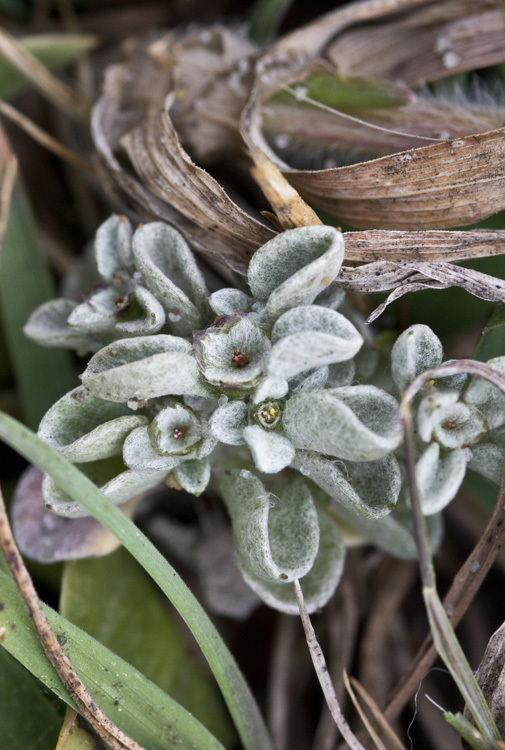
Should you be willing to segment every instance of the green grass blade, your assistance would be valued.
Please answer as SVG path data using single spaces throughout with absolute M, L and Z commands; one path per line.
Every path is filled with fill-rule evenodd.
M 34 35 L 17 39 L 21 45 L 40 62 L 51 70 L 57 70 L 62 68 L 74 61 L 85 52 L 90 50 L 97 45 L 97 38 L 91 35 L 69 34 L 48 34 L 46 35 Z M 32 85 L 21 72 L 7 62 L 4 58 L 0 57 L 0 98 L 4 100 L 11 99 Z
M 203 609 L 173 568 L 157 550 L 154 546 L 117 507 L 113 506 L 94 484 L 60 454 L 41 440 L 30 430 L 16 420 L 4 413 L 0 413 L 0 437 L 42 470 L 50 474 L 61 489 L 82 505 L 120 540 L 160 587 L 179 612 L 195 637 L 213 672 L 235 724 L 238 733 L 246 750 L 269 750 L 271 743 L 257 706 L 246 682 L 235 661 Z
M 191 750 L 195 747 L 213 750 L 223 750 L 223 746 L 190 714 L 133 667 L 50 608 L 44 605 L 44 610 L 53 629 L 59 638 L 67 655 L 89 691 L 105 712 L 123 731 L 149 750 L 163 750 L 175 746 L 179 750 Z M 75 707 L 49 661 L 45 655 L 13 581 L 5 573 L 0 573 L 0 627 L 5 627 L 5 634 L 0 644 L 68 705 Z M 26 704 L 25 711 L 32 710 Z
M 54 296 L 54 286 L 39 245 L 35 223 L 25 192 L 18 181 L 14 187 L 4 241 L 0 254 L 0 311 L 12 367 L 18 386 L 26 422 L 35 429 L 45 411 L 66 392 L 76 385 L 69 352 L 62 350 L 47 349 L 27 339 L 23 334 L 22 329 L 30 314 L 36 307 Z
M 47 694 L 42 685 L 17 661 L 5 649 L 0 649 L 0 723 L 0 747 L 10 750 L 46 750 L 56 745 L 64 713 L 58 709 L 61 704 L 53 697 Z
M 137 669 L 188 710 L 225 745 L 231 740 L 231 725 L 216 684 L 189 653 L 172 612 L 166 607 L 158 589 L 143 569 L 123 547 L 108 556 L 70 562 L 65 565 L 59 610 L 61 614 Z M 159 658 L 164 652 L 170 654 L 169 658 Z

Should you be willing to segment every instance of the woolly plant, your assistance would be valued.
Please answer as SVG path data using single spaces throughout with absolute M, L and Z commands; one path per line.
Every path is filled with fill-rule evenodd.
M 219 492 L 231 517 L 237 562 L 245 580 L 267 604 L 288 613 L 298 613 L 292 582 L 300 578 L 309 612 L 324 605 L 337 586 L 343 569 L 346 543 L 370 542 L 402 558 L 416 557 L 402 458 L 402 437 L 398 398 L 415 376 L 442 363 L 442 344 L 428 326 L 414 325 L 400 336 L 392 348 L 390 366 L 381 366 L 369 332 L 338 286 L 345 245 L 341 233 L 330 226 L 311 226 L 282 232 L 259 249 L 250 261 L 247 293 L 231 287 L 209 294 L 194 257 L 179 232 L 161 222 L 150 223 L 133 230 L 125 217 L 112 216 L 98 230 L 93 248 L 98 283 L 82 304 L 61 298 L 45 304 L 32 315 L 24 331 L 40 343 L 92 353 L 79 386 L 59 400 L 43 417 L 38 434 L 87 474 L 113 503 L 121 505 L 166 480 L 197 497 L 210 485 Z M 440 511 L 453 499 L 469 466 L 497 483 L 505 456 L 505 397 L 481 379 L 462 375 L 430 383 L 415 403 L 417 464 L 416 478 L 433 546 L 441 537 Z M 87 510 L 64 494 L 48 475 L 42 484 L 45 506 L 62 516 L 83 517 Z M 504 356 L 488 363 L 505 372 Z

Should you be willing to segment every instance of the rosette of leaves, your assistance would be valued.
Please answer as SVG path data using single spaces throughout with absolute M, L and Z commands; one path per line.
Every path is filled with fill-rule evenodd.
M 127 217 L 112 215 L 97 231 L 94 243 L 93 258 L 96 269 L 97 283 L 83 302 L 78 303 L 68 299 L 53 300 L 38 308 L 25 326 L 25 333 L 31 338 L 47 346 L 74 348 L 80 352 L 95 351 L 106 343 L 127 337 L 151 335 L 160 332 L 189 336 L 192 330 L 208 322 L 209 312 L 206 286 L 192 254 L 180 233 L 160 221 L 141 226 L 134 232 Z
M 186 491 L 199 496 L 212 480 L 224 499 L 232 519 L 237 560 L 245 579 L 266 602 L 286 612 L 295 612 L 292 580 L 302 578 L 310 610 L 322 606 L 339 581 L 344 557 L 343 533 L 373 542 L 403 557 L 416 556 L 405 507 L 397 507 L 402 483 L 399 465 L 394 453 L 401 441 L 398 401 L 388 392 L 370 383 L 354 382 L 372 374 L 378 357 L 358 329 L 360 322 L 355 312 L 352 321 L 339 310 L 344 294 L 331 284 L 340 271 L 344 252 L 342 234 L 332 227 L 312 226 L 283 232 L 258 249 L 250 264 L 248 279 L 250 295 L 237 289 L 222 289 L 207 297 L 194 260 L 175 231 L 156 222 L 130 232 L 121 218 L 113 217 L 100 228 L 95 246 L 97 265 L 112 294 L 116 273 L 124 284 L 140 283 L 164 310 L 164 322 L 160 330 L 139 336 L 139 328 L 118 339 L 118 318 L 103 312 L 111 325 L 104 336 L 112 339 L 94 353 L 81 377 L 82 386 L 58 401 L 41 421 L 40 434 L 91 477 L 110 500 L 120 505 L 172 476 Z M 43 487 L 44 503 L 61 515 L 78 516 L 85 512 L 46 477 Z M 87 301 L 65 323 L 68 330 L 82 314 L 83 330 L 97 344 L 96 309 L 89 310 L 90 327 L 85 327 Z M 38 310 L 27 327 L 29 334 L 46 313 Z M 50 344 L 68 346 L 70 339 L 53 337 Z M 432 526 L 434 540 L 440 531 L 435 519 Z M 181 319 L 171 320 L 176 308 Z
M 418 459 L 416 465 L 416 478 L 424 515 L 431 515 L 439 512 L 454 498 L 464 478 L 468 467 L 499 484 L 505 456 L 505 398 L 497 388 L 477 376 L 469 377 L 463 373 L 427 384 L 417 402 L 416 409 Z M 442 363 L 442 345 L 434 333 L 425 325 L 413 325 L 399 337 L 392 350 L 392 376 L 398 390 L 402 392 L 417 375 Z M 501 372 L 505 372 L 505 356 L 489 360 L 487 364 Z

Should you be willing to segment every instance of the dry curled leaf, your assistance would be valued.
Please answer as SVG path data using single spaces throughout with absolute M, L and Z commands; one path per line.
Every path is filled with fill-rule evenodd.
M 405 108 L 398 107 L 399 122 L 408 126 L 412 145 L 416 118 L 431 110 L 433 119 L 428 144 L 348 166 L 311 170 L 293 169 L 275 151 L 263 132 L 263 105 L 273 95 L 316 71 L 349 76 L 373 75 L 415 87 L 454 74 L 505 60 L 505 25 L 499 0 L 364 0 L 334 11 L 277 41 L 268 49 L 259 51 L 245 39 L 222 27 L 161 33 L 156 40 L 131 43 L 126 61 L 107 69 L 103 93 L 93 108 L 93 136 L 105 182 L 112 193 L 143 218 L 161 218 L 181 230 L 196 251 L 220 256 L 232 269 L 245 274 L 252 253 L 276 234 L 257 212 L 225 189 L 210 172 L 215 164 L 223 161 L 243 179 L 247 164 L 244 152 L 263 155 L 264 163 L 280 170 L 302 199 L 353 225 L 373 229 L 345 235 L 347 260 L 354 262 L 388 262 L 384 268 L 344 269 L 340 282 L 357 291 L 392 291 L 392 297 L 421 288 L 443 288 L 456 284 L 485 299 L 503 300 L 503 288 L 485 276 L 446 265 L 452 261 L 503 253 L 503 232 L 454 232 L 434 231 L 473 223 L 505 208 L 504 177 L 505 127 L 495 127 L 503 121 L 503 113 L 460 109 L 450 132 L 439 131 L 448 106 L 406 100 Z M 283 227 L 278 203 L 273 223 Z M 374 117 L 379 124 L 385 110 L 376 110 Z

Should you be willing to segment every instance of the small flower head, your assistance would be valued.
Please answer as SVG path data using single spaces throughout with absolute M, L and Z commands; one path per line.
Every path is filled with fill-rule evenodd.
M 234 314 L 229 316 L 220 316 L 209 329 L 197 332 L 194 339 L 194 354 L 202 374 L 211 384 L 230 390 L 242 390 L 254 388 L 264 374 L 266 357 L 271 347 L 270 340 L 259 324 L 250 315 Z

